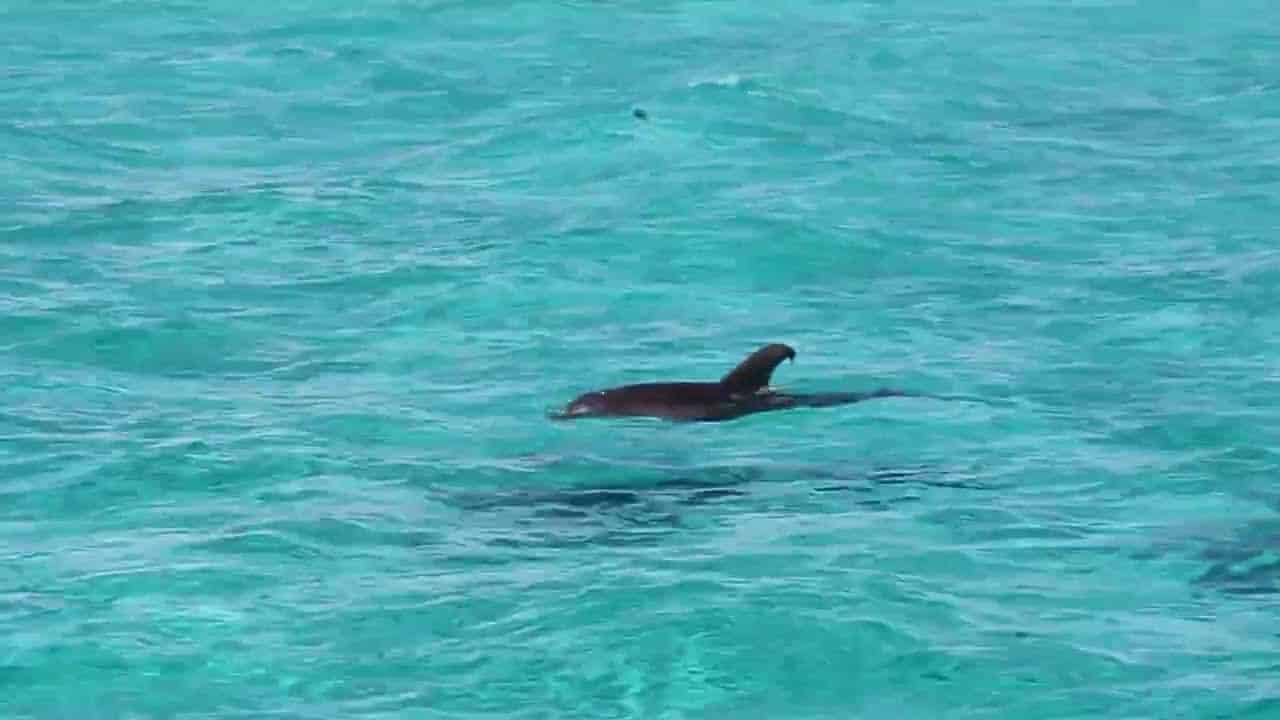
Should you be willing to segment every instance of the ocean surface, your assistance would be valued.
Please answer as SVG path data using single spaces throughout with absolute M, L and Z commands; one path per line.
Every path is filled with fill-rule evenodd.
M 739 2 L 55 1 L 0 1 L 0 717 L 7 719 L 632 718 L 1280 719 L 1280 6 L 1270 1 Z M 797 393 L 897 388 L 963 399 L 895 398 L 692 425 L 640 419 L 551 422 L 545 414 L 585 390 L 647 380 L 713 380 L 766 342 L 788 342 L 799 354 L 773 377 Z

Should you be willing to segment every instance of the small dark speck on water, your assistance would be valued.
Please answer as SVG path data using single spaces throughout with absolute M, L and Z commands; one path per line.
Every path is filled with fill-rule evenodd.
M 648 113 L 642 108 L 637 107 L 633 111 L 633 116 L 638 119 L 643 120 L 648 120 Z

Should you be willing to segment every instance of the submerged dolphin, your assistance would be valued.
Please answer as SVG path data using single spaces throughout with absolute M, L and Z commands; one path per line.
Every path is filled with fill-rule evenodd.
M 573 419 L 589 417 L 646 416 L 685 421 L 724 421 L 760 412 L 805 407 L 826 407 L 853 403 L 872 398 L 915 395 L 904 391 L 884 389 L 864 393 L 852 392 L 809 394 L 778 393 L 768 387 L 772 373 L 785 358 L 793 361 L 797 353 L 786 344 L 774 343 L 763 346 L 744 359 L 738 366 L 716 382 L 676 382 L 636 384 L 585 393 L 569 403 L 562 412 L 549 415 L 553 419 Z

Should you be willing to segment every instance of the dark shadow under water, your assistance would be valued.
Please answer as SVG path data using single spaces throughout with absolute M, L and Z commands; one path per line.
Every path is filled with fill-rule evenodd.
M 933 491 L 998 492 L 1008 489 L 1001 484 L 978 481 L 971 472 L 925 464 L 861 468 L 844 465 L 801 465 L 771 464 L 688 469 L 624 466 L 596 460 L 584 468 L 580 463 L 554 464 L 533 475 L 545 479 L 546 487 L 522 485 L 482 490 L 447 490 L 439 498 L 475 520 L 486 516 L 498 522 L 488 527 L 485 542 L 493 546 L 522 550 L 596 546 L 657 545 L 705 520 L 715 521 L 717 516 L 695 513 L 697 509 L 720 508 L 720 517 L 740 511 L 783 510 L 799 513 L 839 511 L 845 495 L 848 507 L 876 513 L 923 500 Z M 1280 518 L 1248 521 L 1229 531 L 1182 541 L 1155 543 L 1134 556 L 1150 560 L 1170 552 L 1189 552 L 1206 566 L 1198 576 L 1186 578 L 1196 588 L 1234 596 L 1280 596 Z M 585 475 L 600 479 L 558 486 L 566 475 Z M 823 498 L 821 508 L 807 503 L 817 496 Z
M 679 472 L 604 466 L 597 471 L 611 479 L 562 487 L 536 488 L 526 486 L 449 494 L 446 501 L 464 512 L 503 516 L 513 532 L 507 538 L 492 538 L 493 543 L 506 546 L 563 541 L 569 544 L 598 543 L 613 545 L 660 542 L 663 537 L 688 526 L 690 510 L 715 506 L 757 508 L 763 505 L 801 508 L 805 497 L 849 495 L 851 505 L 873 513 L 918 500 L 927 488 L 986 490 L 993 489 L 928 466 L 874 468 L 866 471 L 786 466 L 711 468 Z
M 1280 520 L 1255 520 L 1239 528 L 1228 538 L 1211 540 L 1199 554 L 1199 558 L 1210 565 L 1196 580 L 1196 585 L 1232 595 L 1280 595 Z

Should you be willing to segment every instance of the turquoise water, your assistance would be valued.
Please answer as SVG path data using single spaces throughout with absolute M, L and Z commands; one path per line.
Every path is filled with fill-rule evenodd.
M 1280 488 L 1280 14 L 1274 3 L 808 2 L 4 2 L 0 12 L 0 717 L 25 718 L 1280 718 Z M 865 390 L 884 385 L 985 401 L 902 398 L 690 426 L 641 420 L 550 423 L 543 413 L 587 389 L 649 379 L 714 379 L 762 342 L 797 348 L 774 381 L 794 391 Z

